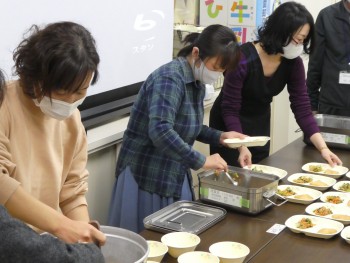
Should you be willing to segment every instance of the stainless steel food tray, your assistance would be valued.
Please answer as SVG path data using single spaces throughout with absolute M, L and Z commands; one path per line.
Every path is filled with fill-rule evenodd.
M 197 234 L 201 233 L 223 219 L 227 213 L 225 209 L 209 205 L 196 202 L 188 201 L 178 201 L 160 210 L 145 218 L 143 222 L 146 229 L 150 229 L 165 233 L 176 231 L 182 231 Z
M 350 149 L 350 117 L 345 117 L 332 115 L 322 114 L 316 114 L 314 117 L 320 129 L 322 135 L 328 146 L 333 146 L 331 147 L 346 149 Z M 312 144 L 310 140 L 304 136 L 304 142 L 308 144 Z
M 228 166 L 230 172 L 236 175 L 232 177 L 236 182 L 235 185 L 230 182 L 224 172 L 220 172 L 209 170 L 198 174 L 199 184 L 199 199 L 204 202 L 234 210 L 251 214 L 257 214 L 266 209 L 275 205 L 279 206 L 283 203 L 277 203 L 275 193 L 278 185 L 279 177 L 275 175 L 257 172 L 250 170 L 232 166 Z

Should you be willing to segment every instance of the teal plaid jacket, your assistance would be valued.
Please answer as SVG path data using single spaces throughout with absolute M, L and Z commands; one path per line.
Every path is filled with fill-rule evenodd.
M 140 188 L 149 192 L 158 194 L 165 197 L 180 198 L 182 186 L 186 174 L 190 168 L 196 170 L 204 165 L 206 157 L 192 148 L 195 140 L 215 145 L 219 144 L 221 132 L 203 124 L 204 111 L 203 100 L 205 93 L 205 88 L 203 84 L 195 81 L 191 67 L 186 58 L 180 57 L 160 67 L 149 76 L 141 88 L 132 108 L 127 129 L 124 134 L 121 150 L 117 162 L 116 175 L 120 174 L 129 165 Z

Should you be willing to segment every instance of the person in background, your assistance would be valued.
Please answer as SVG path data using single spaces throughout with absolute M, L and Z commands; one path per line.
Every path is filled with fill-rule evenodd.
M 321 10 L 317 18 L 315 26 L 315 49 L 311 52 L 309 60 L 307 76 L 307 86 L 313 112 L 315 113 L 345 116 L 350 117 L 350 102 L 349 98 L 350 94 L 350 0 L 343 0 Z
M 21 42 L 14 52 L 15 72 L 20 79 L 6 83 L 4 90 L 5 94 L 0 112 L 0 205 L 5 206 L 11 216 L 31 225 L 39 231 L 48 232 L 68 243 L 81 242 L 97 242 L 103 245 L 106 239 L 104 234 L 89 224 L 89 218 L 85 195 L 87 188 L 88 171 L 86 170 L 87 156 L 87 139 L 77 106 L 83 102 L 90 84 L 94 84 L 97 80 L 99 59 L 94 40 L 90 33 L 81 25 L 70 22 L 61 22 L 48 25 L 40 30 L 37 26 L 32 26 L 28 37 Z
M 241 60 L 235 71 L 226 72 L 223 87 L 210 112 L 210 127 L 226 131 L 233 131 L 242 132 L 250 136 L 270 136 L 271 103 L 274 96 L 278 95 L 286 86 L 289 93 L 290 105 L 298 124 L 304 133 L 319 151 L 324 159 L 332 165 L 341 164 L 340 159 L 329 150 L 320 132 L 312 113 L 305 83 L 305 75 L 303 63 L 300 55 L 304 50 L 307 54 L 312 49 L 313 43 L 312 39 L 314 28 L 314 24 L 312 16 L 304 6 L 295 2 L 286 2 L 278 7 L 266 20 L 258 30 L 258 41 L 245 43 L 241 47 Z M 236 149 L 227 149 L 210 145 L 210 154 L 219 153 L 229 165 L 244 166 L 259 162 L 268 156 L 270 144 L 268 142 L 265 146 L 248 148 L 244 146 L 239 147 L 240 156 Z M 240 157 L 250 155 L 249 160 Z
M 234 33 L 229 28 L 219 25 L 211 25 L 204 29 L 202 33 L 192 33 L 185 38 L 185 47 L 179 51 L 177 58 L 154 71 L 146 80 L 140 90 L 132 109 L 127 129 L 125 131 L 116 169 L 117 178 L 111 200 L 108 224 L 128 229 L 135 232 L 139 232 L 144 228 L 143 219 L 147 216 L 168 205 L 179 200 L 193 200 L 192 179 L 190 168 L 196 170 L 200 168 L 209 169 L 227 170 L 227 164 L 217 153 L 207 157 L 193 148 L 194 140 L 217 145 L 224 145 L 224 138 L 245 138 L 242 134 L 234 132 L 223 132 L 203 125 L 205 85 L 214 83 L 223 71 L 233 69 L 239 60 L 239 50 Z

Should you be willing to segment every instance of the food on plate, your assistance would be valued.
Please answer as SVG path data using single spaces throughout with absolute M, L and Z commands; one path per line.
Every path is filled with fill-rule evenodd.
M 297 179 L 293 180 L 295 183 L 308 183 L 312 182 L 313 178 L 312 180 L 312 177 L 306 176 L 299 176 Z
M 260 168 L 260 170 L 258 167 L 254 166 L 252 169 L 252 171 L 263 173 L 265 172 Z
M 340 220 L 350 220 L 350 216 L 346 215 L 338 214 L 333 214 L 332 217 L 333 219 Z
M 308 194 L 302 194 L 298 195 L 295 195 L 294 197 L 295 199 L 308 200 L 313 200 L 314 198 Z
M 310 185 L 313 186 L 319 186 L 320 187 L 327 186 L 329 185 L 320 180 L 317 180 L 315 181 L 310 182 Z
M 277 189 L 277 194 L 281 195 L 282 196 L 289 196 L 297 194 L 289 187 L 288 187 L 283 190 Z
M 328 169 L 327 169 L 323 172 L 326 173 L 324 174 L 335 175 L 339 174 L 339 172 L 334 170 Z
M 321 234 L 333 234 L 337 232 L 337 230 L 332 228 L 323 228 L 319 230 L 318 233 Z
M 330 203 L 337 204 L 343 203 L 343 201 L 339 196 L 335 196 L 331 195 L 326 197 L 326 201 Z
M 324 206 L 323 206 L 321 207 L 320 207 L 314 210 L 313 212 L 317 215 L 321 216 L 325 216 L 331 214 L 333 214 L 332 210 Z
M 323 170 L 322 166 L 320 165 L 310 165 L 309 168 L 310 171 L 313 172 L 322 172 Z
M 316 224 L 313 224 L 310 218 L 302 218 L 298 223 L 297 221 L 297 225 L 296 227 L 301 229 L 305 229 L 313 227 Z
M 350 183 L 343 183 L 339 188 L 339 190 L 347 192 L 350 192 Z

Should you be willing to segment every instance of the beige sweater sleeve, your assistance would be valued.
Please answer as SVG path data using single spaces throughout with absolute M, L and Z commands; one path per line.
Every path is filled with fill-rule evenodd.
M 0 204 L 3 206 L 15 191 L 20 184 L 18 181 L 11 177 L 15 170 L 16 166 L 11 159 L 11 155 L 9 149 L 10 147 L 8 139 L 6 135 L 7 134 L 6 125 L 0 125 Z M 5 108 L 0 114 L 0 119 L 1 117 L 3 122 L 7 122 L 8 120 Z
M 88 172 L 86 168 L 87 160 L 87 140 L 85 130 L 81 123 L 80 132 L 76 142 L 74 157 L 72 161 L 68 172 L 67 177 L 61 190 L 60 197 L 60 207 L 64 215 L 65 214 L 79 206 L 83 205 L 87 205 L 85 195 L 88 189 L 87 179 L 88 177 Z

